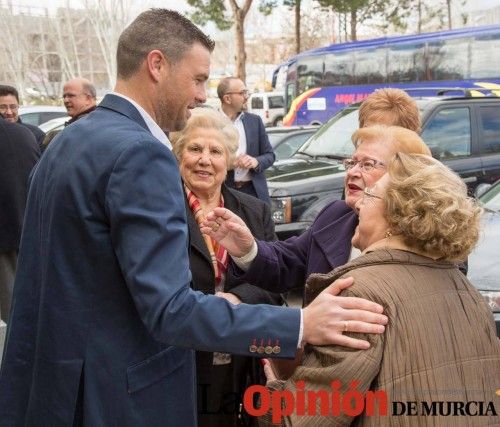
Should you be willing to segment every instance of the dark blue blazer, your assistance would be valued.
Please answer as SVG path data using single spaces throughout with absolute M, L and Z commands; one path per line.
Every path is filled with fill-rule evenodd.
M 264 171 L 274 163 L 275 159 L 275 155 L 266 132 L 261 118 L 257 115 L 245 112 L 242 118 L 245 131 L 247 146 L 247 154 L 257 159 L 259 163 L 257 167 L 251 170 L 252 182 L 259 199 L 264 201 L 270 204 L 270 200 L 268 190 L 267 183 Z M 234 181 L 234 171 L 228 171 L 227 184 L 232 188 Z
M 40 156 L 40 151 L 34 135 L 23 124 L 11 123 L 0 117 L 0 253 L 18 250 L 28 190 L 28 182 L 30 173 Z
M 246 282 L 268 289 L 272 288 L 279 292 L 284 292 L 291 289 L 299 287 L 303 288 L 307 277 L 313 273 L 326 273 L 346 263 L 349 259 L 351 251 L 351 240 L 358 222 L 358 217 L 354 211 L 342 201 L 334 201 L 323 209 L 318 215 L 311 227 L 299 236 L 292 237 L 284 241 L 268 242 L 257 240 L 258 254 L 247 272 L 244 272 L 231 263 L 230 270 L 231 278 L 235 283 Z
M 251 355 L 250 346 L 255 341 L 279 340 L 281 347 L 280 357 L 293 357 L 296 349 L 300 319 L 299 310 L 272 306 L 232 305 L 223 299 L 193 291 L 190 287 L 188 240 L 184 196 L 175 158 L 169 150 L 151 135 L 138 111 L 126 99 L 109 94 L 94 112 L 66 128 L 49 146 L 32 174 L 19 256 L 12 308 L 0 378 L 0 422 L 2 426 L 70 426 L 74 424 L 90 426 L 196 426 L 195 366 L 193 349 Z

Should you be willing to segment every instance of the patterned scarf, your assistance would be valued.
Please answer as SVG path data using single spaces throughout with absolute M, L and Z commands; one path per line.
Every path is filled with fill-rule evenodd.
M 210 254 L 211 259 L 214 270 L 216 283 L 215 292 L 219 291 L 223 291 L 223 283 L 221 283 L 227 270 L 228 262 L 228 256 L 225 248 L 206 234 L 202 234 Z M 187 196 L 188 204 L 199 226 L 205 220 L 205 216 L 203 210 L 199 201 L 192 191 L 185 186 L 185 191 Z M 224 201 L 221 193 L 221 198 L 219 207 L 224 207 Z

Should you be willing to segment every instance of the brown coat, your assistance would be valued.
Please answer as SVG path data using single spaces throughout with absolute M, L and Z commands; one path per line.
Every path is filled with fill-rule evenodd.
M 367 416 L 364 412 L 355 419 L 346 415 L 334 416 L 297 416 L 295 411 L 281 420 L 284 426 L 341 426 L 351 424 L 366 426 L 469 426 L 500 425 L 500 397 L 494 394 L 500 387 L 500 342 L 496 336 L 492 315 L 483 298 L 455 266 L 400 250 L 378 250 L 360 257 L 326 275 L 312 275 L 306 284 L 309 301 L 334 280 L 342 276 L 354 276 L 354 285 L 343 292 L 343 295 L 366 298 L 382 305 L 390 321 L 383 335 L 362 335 L 351 332 L 350 336 L 368 339 L 372 346 L 367 350 L 354 350 L 339 346 L 306 346 L 304 360 L 288 381 L 275 381 L 267 385 L 273 390 L 290 390 L 295 394 L 297 381 L 305 380 L 305 390 L 326 390 L 331 392 L 331 381 L 340 380 L 342 384 L 341 392 L 346 393 L 352 380 L 360 381 L 356 389 L 363 393 L 368 390 L 384 390 L 387 395 L 388 416 Z M 423 409 L 423 403 L 483 401 L 485 412 L 488 402 L 493 402 L 498 416 L 392 416 L 394 401 L 402 402 L 415 401 L 420 415 Z M 479 408 L 472 404 L 470 411 L 475 412 Z M 266 415 L 260 425 L 268 425 Z M 306 398 L 306 414 L 308 409 Z

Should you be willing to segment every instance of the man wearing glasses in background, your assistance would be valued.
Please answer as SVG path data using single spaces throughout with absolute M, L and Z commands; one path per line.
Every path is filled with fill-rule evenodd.
M 70 118 L 65 124 L 66 127 L 95 110 L 96 106 L 96 90 L 93 84 L 88 80 L 84 78 L 75 78 L 65 83 L 63 87 L 63 95 L 62 97 L 64 105 Z M 43 152 L 54 138 L 58 135 L 61 130 L 59 129 L 55 129 L 49 132 L 48 132 L 41 148 Z
M 267 184 L 264 171 L 275 162 L 275 155 L 271 146 L 262 120 L 259 116 L 246 112 L 249 93 L 243 81 L 235 77 L 226 77 L 221 80 L 217 88 L 217 94 L 220 99 L 222 111 L 232 120 L 239 133 L 239 146 L 233 170 L 228 172 L 226 184 L 235 189 L 256 197 L 270 204 Z
M 0 113 L 6 121 L 13 123 L 19 123 L 28 128 L 34 135 L 40 148 L 45 137 L 45 133 L 37 126 L 25 123 L 22 122 L 18 115 L 19 109 L 19 96 L 18 91 L 14 87 L 7 85 L 0 85 Z

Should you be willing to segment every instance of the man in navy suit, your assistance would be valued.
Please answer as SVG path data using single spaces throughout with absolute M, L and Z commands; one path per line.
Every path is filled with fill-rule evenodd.
M 14 292 L 14 298 L 0 378 L 0 418 L 2 426 L 32 425 L 43 426 L 196 426 L 194 349 L 293 358 L 303 329 L 302 340 L 313 343 L 344 342 L 347 338 L 341 334 L 345 320 L 354 320 L 362 332 L 382 332 L 383 326 L 363 322 L 384 323 L 381 306 L 361 300 L 353 306 L 373 311 L 346 310 L 354 302 L 333 296 L 345 283 L 333 286 L 305 310 L 261 305 L 234 305 L 223 299 L 191 290 L 185 203 L 177 165 L 164 132 L 183 129 L 193 107 L 205 101 L 205 84 L 208 77 L 213 42 L 183 16 L 165 9 L 153 9 L 143 13 L 120 35 L 117 54 L 118 77 L 114 93 L 107 95 L 95 111 L 66 128 L 50 145 L 32 174 Z
M 226 184 L 231 187 L 256 197 L 270 204 L 267 183 L 264 172 L 268 168 L 275 162 L 275 155 L 270 143 L 261 118 L 257 115 L 246 112 L 249 93 L 243 81 L 235 77 L 226 77 L 221 80 L 218 86 L 217 91 L 221 104 L 222 111 L 232 120 L 239 133 L 239 146 L 234 167 L 228 174 Z
M 10 122 L 0 116 L 0 319 L 7 323 L 9 315 L 21 233 L 28 189 L 28 180 L 30 173 L 40 156 L 38 145 L 34 135 L 23 125 Z

